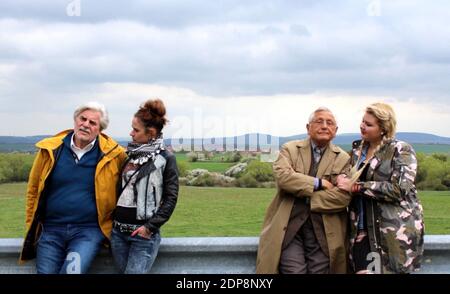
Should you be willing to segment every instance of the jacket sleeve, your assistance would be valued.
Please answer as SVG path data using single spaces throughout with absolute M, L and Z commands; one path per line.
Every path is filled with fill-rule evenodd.
M 297 172 L 293 168 L 294 164 L 292 160 L 292 156 L 289 149 L 287 145 L 283 145 L 283 146 L 277 159 L 273 165 L 273 169 L 276 182 L 279 188 L 298 197 L 303 196 L 302 194 L 312 195 L 314 189 L 314 177 Z
M 311 211 L 315 212 L 326 213 L 334 213 L 342 211 L 346 209 L 350 202 L 352 198 L 350 193 L 343 191 L 336 187 L 332 188 L 334 189 L 328 190 L 322 190 L 314 192 L 311 198 Z M 342 158 L 338 161 L 345 162 L 345 164 L 339 164 L 343 167 L 337 172 L 340 174 L 345 174 L 349 172 L 350 168 L 350 162 L 346 159 Z
M 362 195 L 373 199 L 377 201 L 394 202 L 400 202 L 410 191 L 415 189 L 415 179 L 417 171 L 417 160 L 413 148 L 408 144 L 401 142 L 397 142 L 395 146 L 394 156 L 392 160 L 392 173 L 389 181 L 373 181 L 361 182 L 362 186 L 362 190 L 361 191 Z
M 176 205 L 178 196 L 179 188 L 178 170 L 175 156 L 172 154 L 168 154 L 167 160 L 163 176 L 163 192 L 162 199 L 160 207 L 156 213 L 145 225 L 150 231 L 160 228 L 164 223 L 168 221 L 174 210 Z
M 39 184 L 42 175 L 44 156 L 44 150 L 40 149 L 37 153 L 35 158 L 30 172 L 27 186 L 26 203 L 25 223 L 27 230 L 31 225 L 33 220 L 34 208 L 36 202 L 38 198 L 38 194 Z
M 336 187 L 332 188 L 334 189 L 328 190 L 324 190 L 318 191 L 313 193 L 313 197 L 311 199 L 311 211 L 315 212 L 326 213 L 334 213 L 342 211 L 346 209 L 352 199 L 349 193 L 343 191 Z

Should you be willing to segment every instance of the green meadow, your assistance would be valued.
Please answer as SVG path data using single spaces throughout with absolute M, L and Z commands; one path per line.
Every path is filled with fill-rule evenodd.
M 172 218 L 163 226 L 162 233 L 164 237 L 199 236 L 258 236 L 260 231 L 266 208 L 275 194 L 275 189 L 253 188 L 210 188 L 181 186 L 178 203 Z M 12 238 L 23 237 L 24 231 L 24 217 L 26 184 L 22 183 L 0 184 L 0 238 Z M 426 234 L 450 234 L 450 215 L 447 210 L 450 205 L 450 191 L 420 191 L 419 196 L 424 207 Z

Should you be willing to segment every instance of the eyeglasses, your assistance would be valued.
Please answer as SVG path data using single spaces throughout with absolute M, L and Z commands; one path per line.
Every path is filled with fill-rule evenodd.
M 313 123 L 320 126 L 324 124 L 324 122 L 326 126 L 331 127 L 335 127 L 336 125 L 337 124 L 333 121 L 331 120 L 327 120 L 319 119 L 312 122 Z

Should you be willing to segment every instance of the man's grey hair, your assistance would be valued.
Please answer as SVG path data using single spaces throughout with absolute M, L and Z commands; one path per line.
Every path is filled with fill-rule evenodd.
M 100 113 L 100 131 L 101 131 L 105 130 L 108 126 L 109 122 L 109 118 L 108 113 L 105 106 L 98 102 L 93 101 L 80 105 L 74 112 L 74 121 L 78 116 L 78 115 L 87 110 L 89 110 L 96 111 Z
M 308 122 L 310 123 L 314 122 L 313 121 L 316 113 L 321 112 L 328 112 L 332 114 L 336 122 L 336 117 L 332 111 L 328 108 L 323 106 L 320 107 L 319 107 L 310 114 Z

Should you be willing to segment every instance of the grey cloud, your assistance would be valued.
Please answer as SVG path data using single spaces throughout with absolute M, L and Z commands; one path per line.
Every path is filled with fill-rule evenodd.
M 369 17 L 366 10 L 369 1 L 154 1 L 81 1 L 81 17 L 68 17 L 65 12 L 68 1 L 0 1 L 0 64 L 16 65 L 16 70 L 0 72 L 0 83 L 8 85 L 0 90 L 2 97 L 26 97 L 38 91 L 52 93 L 56 96 L 104 82 L 136 82 L 186 87 L 204 95 L 223 97 L 238 95 L 271 95 L 275 94 L 325 92 L 342 94 L 353 93 L 364 95 L 394 95 L 404 98 L 449 100 L 449 84 L 446 77 L 450 76 L 450 43 L 447 22 L 449 11 L 447 2 L 428 3 L 399 1 L 381 1 L 381 16 Z
M 228 22 L 258 22 L 262 23 L 289 18 L 304 9 L 314 6 L 322 1 L 268 0 L 248 0 L 244 1 L 234 0 L 205 1 L 201 0 L 154 0 L 150 1 L 138 0 L 122 1 L 100 0 L 93 1 L 83 0 L 36 0 L 32 1 L 20 0 L 8 0 L 0 2 L 0 17 L 29 18 L 48 21 L 67 22 L 88 22 L 95 23 L 118 19 L 139 21 L 151 25 L 159 27 L 182 27 L 186 26 Z M 79 2 L 80 12 L 80 17 L 71 17 L 66 14 L 67 6 Z
M 301 36 L 309 36 L 311 35 L 309 31 L 306 26 L 298 24 L 293 24 L 290 26 L 290 30 L 293 34 Z

